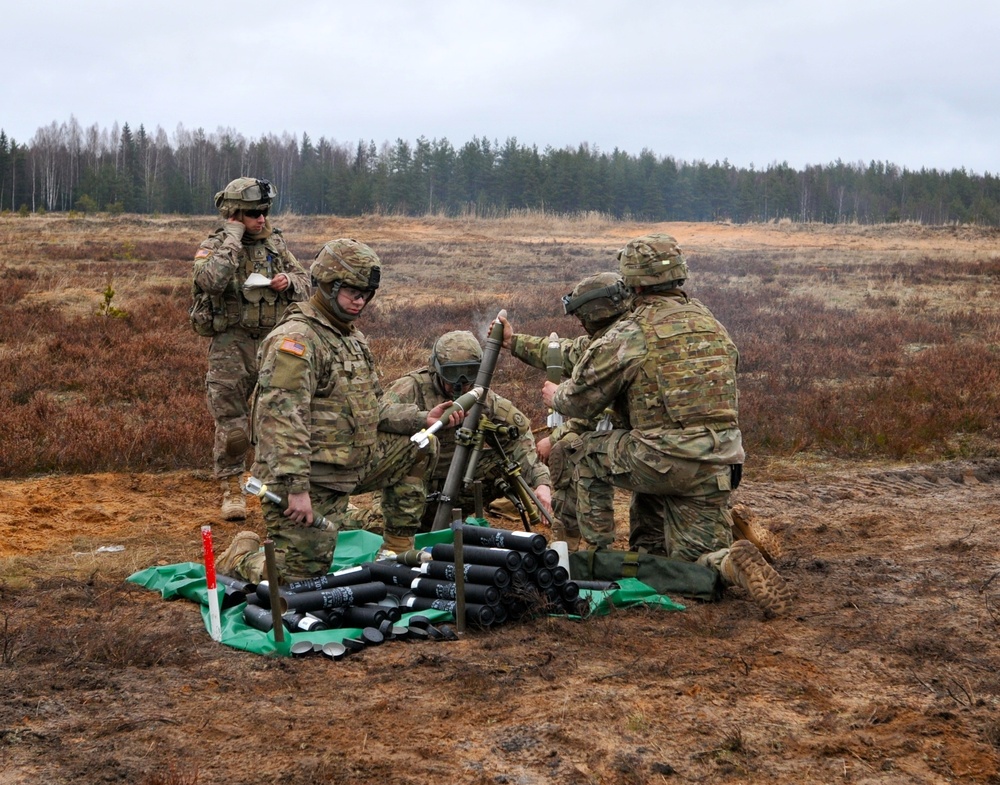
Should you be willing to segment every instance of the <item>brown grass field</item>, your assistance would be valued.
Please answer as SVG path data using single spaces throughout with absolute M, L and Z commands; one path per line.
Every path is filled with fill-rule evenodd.
M 383 287 L 362 321 L 386 380 L 425 363 L 433 337 L 450 328 L 482 331 L 502 306 L 523 332 L 577 334 L 558 301 L 582 276 L 614 266 L 613 252 L 631 237 L 656 230 L 675 234 L 688 255 L 693 277 L 687 290 L 710 306 L 741 347 L 741 419 L 749 454 L 743 485 L 734 497 L 783 540 L 777 565 L 797 595 L 793 615 L 767 622 L 739 590 L 679 613 L 634 608 L 579 622 L 549 616 L 468 633 L 458 642 L 393 643 L 334 662 L 321 656 L 274 660 L 212 643 L 194 603 L 167 601 L 124 580 L 142 567 L 201 559 L 200 526 L 211 523 L 220 549 L 240 527 L 217 520 L 217 491 L 210 474 L 211 423 L 204 403 L 205 343 L 186 324 L 194 248 L 216 222 L 209 218 L 32 216 L 0 218 L 0 783 L 126 783 L 138 785 L 376 783 L 636 785 L 650 783 L 1000 783 L 1000 549 L 996 536 L 1000 505 L 1000 353 L 1000 232 L 967 227 L 680 224 L 645 225 L 531 214 L 504 219 L 276 218 L 295 254 L 306 264 L 326 240 L 349 235 L 372 245 L 384 260 Z M 504 357 L 493 382 L 539 424 L 541 374 Z M 264 532 L 259 509 L 252 507 L 249 527 Z M 618 539 L 628 541 L 623 495 Z

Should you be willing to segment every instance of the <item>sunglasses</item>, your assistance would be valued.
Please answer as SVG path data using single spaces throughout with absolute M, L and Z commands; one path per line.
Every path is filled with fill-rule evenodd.
M 350 286 L 342 285 L 339 291 L 345 295 L 350 301 L 355 301 L 362 300 L 366 303 L 371 300 L 375 293 L 375 289 L 360 289 Z
M 266 217 L 269 213 L 269 208 L 262 209 L 243 210 L 243 216 L 254 219 L 261 217 Z

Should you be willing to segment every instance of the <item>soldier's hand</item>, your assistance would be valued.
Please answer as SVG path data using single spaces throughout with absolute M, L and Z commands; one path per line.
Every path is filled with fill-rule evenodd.
M 429 427 L 441 419 L 447 409 L 452 405 L 452 401 L 444 401 L 433 408 L 427 415 L 426 424 Z M 463 421 L 465 415 L 464 411 L 458 410 L 451 415 L 444 428 L 454 428 Z
M 502 347 L 510 351 L 511 348 L 514 331 L 510 323 L 505 316 L 498 316 L 499 320 L 503 327 Z
M 542 461 L 547 463 L 549 455 L 550 455 L 552 446 L 550 437 L 546 436 L 536 442 L 536 453 Z
M 535 490 L 535 494 L 539 502 L 543 506 L 550 516 L 554 517 L 551 501 L 551 488 L 547 485 L 539 485 Z
M 555 410 L 553 403 L 555 393 L 559 386 L 554 383 L 549 381 L 546 381 L 543 386 L 542 391 L 542 395 L 543 401 L 548 408 Z
M 308 527 L 312 525 L 314 518 L 310 496 L 308 492 L 294 493 L 288 496 L 287 508 L 284 515 L 294 522 L 297 526 L 304 527 Z
M 246 228 L 243 222 L 232 217 L 229 217 L 223 227 L 225 233 L 230 236 L 234 237 L 237 241 L 241 240 L 245 232 Z
M 289 287 L 290 283 L 288 278 L 284 273 L 280 273 L 272 278 L 269 288 L 275 291 L 280 292 L 284 291 Z

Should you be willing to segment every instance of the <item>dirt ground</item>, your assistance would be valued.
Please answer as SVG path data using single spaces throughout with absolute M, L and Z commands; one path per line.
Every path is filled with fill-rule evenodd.
M 55 477 L 0 483 L 0 553 L 23 569 L 32 561 L 56 575 L 28 592 L 0 583 L 3 614 L 0 678 L 0 783 L 454 783 L 653 783 L 657 782 L 882 783 L 1000 782 L 1000 670 L 996 527 L 1000 498 L 1000 461 L 985 461 L 890 468 L 787 467 L 781 480 L 744 483 L 737 496 L 784 542 L 778 566 L 797 594 L 794 616 L 768 621 L 736 590 L 716 604 L 689 603 L 686 612 L 630 609 L 580 622 L 548 617 L 467 634 L 459 642 L 392 642 L 336 662 L 320 656 L 278 661 L 213 644 L 193 602 L 170 602 L 121 580 L 137 568 L 199 559 L 201 524 L 211 523 L 218 541 L 225 544 L 237 527 L 216 522 L 215 483 L 200 473 Z M 259 510 L 251 509 L 251 527 L 261 529 Z M 124 552 L 97 552 L 121 544 Z
M 130 474 L 54 475 L 0 481 L 0 785 L 103 783 L 150 785 L 368 784 L 639 785 L 650 783 L 1000 783 L 1000 550 L 996 535 L 1000 506 L 1000 458 L 911 464 L 834 462 L 821 455 L 751 460 L 735 501 L 746 505 L 784 544 L 776 566 L 795 592 L 794 612 L 770 621 L 736 589 L 712 605 L 688 602 L 684 613 L 631 608 L 583 621 L 546 617 L 471 633 L 454 642 L 390 642 L 335 662 L 319 655 L 276 660 L 215 644 L 191 601 L 168 601 L 125 580 L 138 569 L 201 559 L 201 525 L 211 524 L 220 551 L 243 526 L 218 521 L 218 488 L 207 471 Z M 883 292 L 859 274 L 848 281 L 824 273 L 827 258 L 895 263 L 931 256 L 974 260 L 996 254 L 996 233 L 956 227 L 842 227 L 665 225 L 693 253 L 751 249 L 776 252 L 775 270 L 806 270 L 789 284 L 847 304 Z M 331 236 L 360 236 L 381 248 L 406 240 L 453 253 L 518 237 L 540 255 L 565 243 L 605 250 L 652 227 L 603 221 L 497 220 L 313 219 L 290 217 L 283 225 L 305 253 Z M 54 249 L 118 236 L 129 219 L 142 231 L 193 249 L 212 223 L 209 218 L 108 219 L 74 223 L 52 216 L 0 220 L 0 263 L 35 259 L 39 231 Z M 937 297 L 992 314 L 998 309 L 990 278 L 938 287 Z M 401 271 L 416 277 L 450 274 L 445 264 Z M 899 298 L 916 302 L 924 292 L 903 277 Z M 263 534 L 260 511 L 251 504 L 249 527 Z M 621 496 L 618 545 L 625 543 L 627 521 Z M 498 271 L 489 291 L 512 284 Z M 545 265 L 518 280 L 554 273 Z M 835 251 L 810 257 L 812 247 Z

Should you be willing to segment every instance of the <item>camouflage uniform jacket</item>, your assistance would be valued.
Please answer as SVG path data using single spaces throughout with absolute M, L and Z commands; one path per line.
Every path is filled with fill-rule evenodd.
M 648 448 L 647 460 L 655 465 L 657 454 L 719 464 L 741 463 L 745 457 L 738 425 L 736 375 L 738 352 L 727 332 L 704 305 L 680 292 L 673 295 L 655 294 L 639 295 L 632 313 L 616 322 L 600 339 L 594 340 L 575 369 L 571 378 L 560 385 L 554 396 L 555 409 L 567 416 L 591 418 L 610 404 L 632 431 L 633 437 Z
M 268 236 L 254 240 L 246 233 L 241 241 L 228 234 L 220 227 L 202 243 L 195 257 L 194 280 L 197 299 L 199 290 L 208 298 L 212 316 L 212 329 L 217 334 L 237 324 L 253 333 L 264 334 L 274 327 L 290 303 L 307 299 L 310 292 L 310 276 L 288 249 L 279 229 L 272 229 Z M 250 274 L 256 272 L 270 279 L 283 272 L 289 280 L 289 287 L 280 293 L 266 286 L 244 290 L 243 285 Z
M 394 404 L 384 398 L 373 357 L 364 336 L 356 327 L 340 328 L 310 302 L 293 304 L 261 346 L 259 379 L 253 402 L 254 440 L 257 446 L 255 471 L 262 480 L 287 484 L 289 493 L 308 492 L 310 482 L 336 491 L 350 492 L 366 473 L 373 458 L 377 429 L 411 434 L 425 425 L 427 413 L 418 411 L 416 406 Z
M 512 339 L 511 346 L 512 355 L 527 364 L 540 369 L 547 369 L 549 338 L 515 334 Z M 563 362 L 563 372 L 565 377 L 570 377 L 575 367 L 593 341 L 602 336 L 611 327 L 608 326 L 596 332 L 594 336 L 584 335 L 571 339 L 562 337 L 559 341 Z M 588 419 L 580 418 L 568 418 L 562 424 L 553 428 L 549 436 L 550 440 L 553 444 L 566 436 L 595 430 L 605 415 L 609 416 L 612 423 L 616 426 L 621 425 L 609 408 L 596 417 Z
M 481 415 L 498 424 L 514 425 L 520 434 L 515 444 L 503 447 L 509 458 L 516 461 L 526 482 L 533 488 L 550 484 L 549 468 L 538 458 L 529 419 L 508 400 L 490 390 L 487 395 Z M 436 374 L 427 366 L 399 378 L 388 387 L 385 396 L 387 400 L 402 404 L 414 404 L 421 409 L 428 409 L 448 399 L 437 389 L 435 382 Z M 454 428 L 436 432 L 440 442 L 440 451 L 436 469 L 431 479 L 432 482 L 443 482 L 446 478 L 456 449 Z

